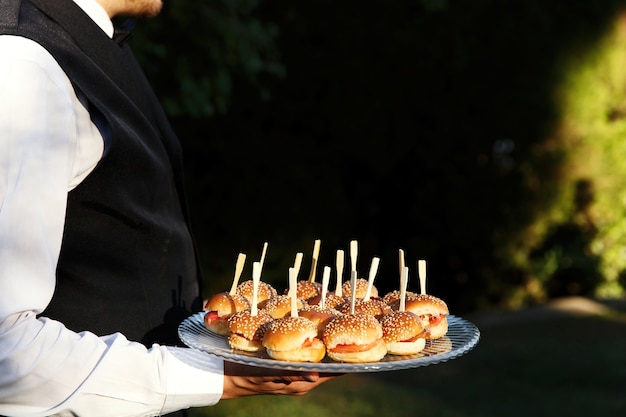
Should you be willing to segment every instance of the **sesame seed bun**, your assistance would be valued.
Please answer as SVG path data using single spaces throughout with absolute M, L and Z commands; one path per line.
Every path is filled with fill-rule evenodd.
M 228 323 L 230 334 L 228 341 L 232 348 L 252 352 L 259 351 L 262 347 L 262 340 L 267 324 L 274 320 L 267 312 L 260 310 L 256 316 L 252 316 L 250 310 L 246 310 L 237 313 L 229 318 Z
M 356 298 L 364 298 L 367 292 L 368 284 L 368 280 L 361 278 L 356 280 Z M 351 286 L 351 281 L 347 280 L 342 285 L 342 293 L 348 298 L 350 298 L 352 293 Z M 378 297 L 378 291 L 376 287 L 372 286 L 370 297 Z
M 330 320 L 342 314 L 338 311 L 334 309 L 326 308 L 321 307 L 317 305 L 310 306 L 306 306 L 298 311 L 298 316 L 308 319 L 314 323 L 317 327 L 318 337 L 322 338 L 323 331 L 326 326 Z
M 383 329 L 383 338 L 387 347 L 388 353 L 394 355 L 408 355 L 417 353 L 424 349 L 426 340 L 425 337 L 426 332 L 421 323 L 421 321 L 417 315 L 409 311 L 393 311 L 383 316 L 380 321 Z
M 362 299 L 355 300 L 354 307 L 354 313 L 368 314 L 377 318 L 378 319 L 392 310 L 391 307 L 384 303 L 379 299 L 374 299 L 372 298 L 366 301 Z M 346 301 L 345 303 L 338 307 L 339 311 L 344 314 L 349 314 L 351 310 L 351 301 Z
M 388 293 L 383 296 L 383 302 L 391 306 L 395 303 L 399 302 L 401 294 L 401 290 L 395 290 Z M 410 298 L 415 296 L 418 294 L 413 292 L 407 291 L 406 294 L 406 298 Z
M 259 283 L 257 297 L 257 305 L 261 305 L 267 300 L 277 295 L 277 291 L 272 286 L 267 283 L 261 281 Z M 247 298 L 249 302 L 252 302 L 253 296 L 253 280 L 248 280 L 239 284 L 236 289 L 237 293 L 242 295 Z
M 267 300 L 263 306 L 263 310 L 269 314 L 275 319 L 282 318 L 291 314 L 291 297 L 287 295 L 278 295 L 274 297 Z M 297 297 L 296 302 L 297 309 L 303 308 L 306 304 L 306 302 Z
M 274 359 L 285 361 L 308 362 L 319 362 L 325 357 L 325 346 L 320 339 L 317 338 L 317 325 L 304 317 L 297 317 L 286 317 L 272 321 L 268 325 L 264 335 L 262 343 L 265 348 L 268 355 Z
M 347 300 L 345 298 L 334 293 L 328 293 L 327 292 L 323 308 L 327 308 L 336 309 Z M 313 304 L 319 305 L 320 299 L 318 302 Z
M 382 327 L 378 320 L 371 315 L 361 314 L 346 314 L 335 318 L 328 323 L 325 328 L 323 334 L 323 340 L 326 345 L 328 357 L 336 361 L 355 363 L 370 362 L 376 362 L 383 358 L 387 352 L 386 346 L 382 337 Z
M 319 302 L 319 298 L 321 297 L 321 284 L 314 281 L 309 281 L 301 280 L 296 282 L 296 296 L 301 299 L 307 301 L 307 303 L 312 303 Z M 285 296 L 290 291 L 287 288 L 284 292 Z

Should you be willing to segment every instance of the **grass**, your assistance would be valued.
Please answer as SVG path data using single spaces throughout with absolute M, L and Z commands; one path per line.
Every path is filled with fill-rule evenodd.
M 577 312 L 545 309 L 527 312 L 500 313 L 499 320 L 492 320 L 497 313 L 467 317 L 481 328 L 481 339 L 477 347 L 465 356 L 442 364 L 401 371 L 344 375 L 322 386 L 303 397 L 253 397 L 221 402 L 215 406 L 193 410 L 190 414 L 195 417 L 263 417 L 310 417 L 333 416 L 350 417 L 409 416 L 450 417 L 517 416 L 620 417 L 626 414 L 626 302 L 593 312 Z

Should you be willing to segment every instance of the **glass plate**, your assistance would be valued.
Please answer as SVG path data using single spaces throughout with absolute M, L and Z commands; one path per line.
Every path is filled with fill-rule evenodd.
M 333 361 L 327 357 L 321 362 L 317 363 L 280 361 L 272 359 L 263 352 L 248 352 L 232 349 L 225 337 L 209 331 L 204 324 L 204 312 L 199 312 L 189 317 L 179 325 L 178 333 L 181 340 L 191 348 L 212 354 L 228 361 L 259 367 L 277 369 L 299 371 L 313 371 L 331 373 L 348 373 L 388 371 L 420 367 L 440 363 L 456 358 L 465 354 L 475 347 L 480 337 L 480 332 L 476 326 L 467 320 L 452 315 L 448 316 L 449 329 L 445 337 L 427 343 L 425 349 L 417 354 L 408 356 L 386 355 L 380 362 L 360 363 L 345 363 Z

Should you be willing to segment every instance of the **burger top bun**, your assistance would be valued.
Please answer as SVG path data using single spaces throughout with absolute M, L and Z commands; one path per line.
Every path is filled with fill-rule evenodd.
M 250 310 L 244 310 L 233 315 L 229 318 L 228 323 L 229 330 L 233 333 L 239 335 L 248 340 L 261 340 L 265 330 L 265 325 L 274 319 L 267 313 L 260 309 L 255 317 L 254 315 L 253 317 Z
M 323 339 L 328 349 L 332 349 L 339 345 L 365 345 L 373 343 L 378 339 L 382 339 L 382 328 L 378 320 L 371 315 L 363 314 L 347 314 L 336 317 L 327 324 L 323 332 Z
M 354 313 L 367 314 L 379 318 L 388 313 L 392 310 L 391 307 L 384 303 L 379 299 L 370 299 L 366 301 L 364 299 L 355 300 L 354 307 Z M 347 301 L 337 308 L 342 313 L 349 314 L 351 310 L 351 301 Z
M 383 338 L 387 343 L 408 341 L 415 338 L 424 337 L 425 331 L 418 316 L 410 311 L 393 311 L 383 316 L 380 320 L 383 331 Z
M 260 304 L 264 303 L 267 300 L 276 296 L 278 292 L 272 286 L 267 283 L 261 281 L 259 283 L 257 297 L 257 303 Z M 253 280 L 247 280 L 238 285 L 236 289 L 237 293 L 242 295 L 248 299 L 251 302 L 253 298 Z
M 296 282 L 296 297 L 306 301 L 310 303 L 317 299 L 318 301 L 321 295 L 321 284 L 317 282 L 313 281 L 307 281 L 301 280 Z M 287 288 L 283 294 L 287 295 L 289 291 Z
M 405 300 L 405 310 L 413 312 L 418 315 L 431 315 L 435 316 L 440 315 L 449 315 L 449 310 L 447 304 L 441 299 L 429 294 L 419 294 L 409 297 Z M 399 301 L 393 305 L 395 306 L 399 306 Z
M 399 302 L 401 296 L 401 292 L 398 290 L 394 290 L 384 295 L 382 301 L 389 305 L 393 305 L 395 303 Z M 417 294 L 417 293 L 407 291 L 406 294 L 405 299 L 407 298 L 411 298 L 418 295 Z
M 263 310 L 270 314 L 274 319 L 282 318 L 291 314 L 291 297 L 287 295 L 278 295 L 274 297 L 269 299 L 265 302 L 263 306 Z M 296 304 L 298 309 L 305 307 L 306 303 L 301 299 L 297 297 Z
M 226 317 L 240 311 L 250 308 L 250 304 L 244 296 L 236 293 L 231 295 L 227 292 L 222 292 L 214 295 L 205 303 L 204 310 L 209 311 L 216 311 L 220 317 Z
M 362 279 L 364 278 L 360 278 L 356 280 L 356 293 L 355 298 L 364 298 L 367 292 L 367 289 L 369 284 L 368 280 Z M 342 293 L 348 298 L 350 298 L 352 293 L 351 285 L 351 281 L 348 280 L 343 283 L 342 288 Z M 370 297 L 378 297 L 378 291 L 376 287 L 372 286 Z
M 327 324 L 333 319 L 338 316 L 342 314 L 338 311 L 334 309 L 326 308 L 316 305 L 307 306 L 299 310 L 298 313 L 300 317 L 303 317 L 313 322 L 317 326 L 318 332 L 318 337 L 322 338 L 323 331 Z
M 286 351 L 301 348 L 305 341 L 309 339 L 313 339 L 317 337 L 317 328 L 315 324 L 309 320 L 303 317 L 290 317 L 275 320 L 268 324 L 266 331 L 263 338 L 263 346 L 267 349 L 278 351 Z
M 346 299 L 345 298 L 334 293 L 327 293 L 326 296 L 323 308 L 330 308 L 335 309 L 346 301 Z M 320 298 L 317 302 L 313 302 L 310 304 L 314 304 L 319 305 L 321 301 L 321 297 Z

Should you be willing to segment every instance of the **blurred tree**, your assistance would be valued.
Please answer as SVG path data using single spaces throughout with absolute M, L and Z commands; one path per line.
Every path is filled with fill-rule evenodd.
M 258 0 L 212 0 L 204 1 L 178 0 L 164 3 L 164 8 L 159 18 L 140 22 L 140 30 L 136 30 L 136 53 L 148 76 L 158 88 L 158 92 L 166 110 L 173 117 L 204 117 L 225 113 L 230 103 L 234 79 L 239 77 L 248 81 L 249 85 L 254 86 L 262 97 L 267 98 L 271 92 L 258 80 L 264 75 L 282 76 L 284 72 L 275 43 L 278 30 L 275 24 L 261 21 L 253 14 L 258 5 Z

